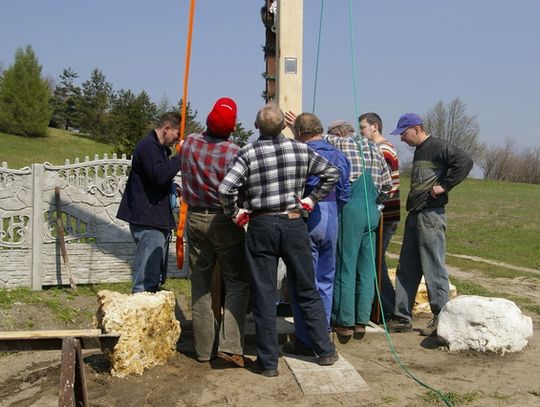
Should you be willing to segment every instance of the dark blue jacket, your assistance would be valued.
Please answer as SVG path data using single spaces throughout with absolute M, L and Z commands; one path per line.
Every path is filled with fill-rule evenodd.
M 147 226 L 168 230 L 176 228 L 176 224 L 172 212 L 169 199 L 173 177 L 180 171 L 181 162 L 179 154 L 169 160 L 171 149 L 159 143 L 156 132 L 153 130 L 138 142 L 132 158 L 132 166 L 117 214 L 117 218 L 136 225 Z

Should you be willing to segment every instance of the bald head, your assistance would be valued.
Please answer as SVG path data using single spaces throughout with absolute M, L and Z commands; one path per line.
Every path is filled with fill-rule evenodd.
M 267 103 L 258 113 L 255 122 L 255 126 L 259 131 L 261 136 L 268 137 L 274 137 L 280 134 L 285 127 L 285 118 L 283 113 L 277 105 L 273 103 Z
M 330 125 L 327 132 L 328 134 L 335 135 L 341 137 L 345 137 L 350 135 L 354 133 L 355 131 L 353 125 L 348 122 L 340 120 L 339 120 L 330 124 Z

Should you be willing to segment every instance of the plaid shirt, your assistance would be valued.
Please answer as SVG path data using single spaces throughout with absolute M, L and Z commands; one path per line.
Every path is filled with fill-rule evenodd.
M 376 145 L 363 136 L 359 138 L 355 136 L 342 137 L 334 135 L 326 135 L 322 137 L 344 153 L 351 163 L 350 178 L 351 183 L 362 175 L 362 160 L 367 170 L 370 169 L 374 184 L 379 193 L 378 202 L 384 202 L 392 188 L 392 180 L 390 172 L 383 156 L 379 151 Z M 361 146 L 364 158 L 361 157 L 359 150 Z
M 332 189 L 339 177 L 339 170 L 328 161 L 316 153 L 305 144 L 287 138 L 280 135 L 274 138 L 259 138 L 256 142 L 246 145 L 241 149 L 233 160 L 232 167 L 225 177 L 219 189 L 219 195 L 225 214 L 233 217 L 237 212 L 239 192 L 241 192 L 245 200 L 244 207 L 250 210 L 281 211 L 301 208 L 297 200 L 302 197 L 308 175 L 318 175 L 322 181 L 311 191 L 309 196 L 316 202 L 326 196 Z
M 224 138 L 213 137 L 205 133 L 201 134 L 192 134 L 188 136 L 182 146 L 180 154 L 182 159 L 181 170 L 183 188 L 182 191 L 182 198 L 188 205 L 193 207 L 214 208 L 220 208 L 221 206 L 218 195 L 218 188 L 229 168 L 231 161 L 239 149 L 237 145 Z

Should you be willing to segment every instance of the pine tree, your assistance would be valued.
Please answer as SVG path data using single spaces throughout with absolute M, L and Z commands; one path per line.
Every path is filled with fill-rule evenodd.
M 77 86 L 74 85 L 74 81 L 79 75 L 69 67 L 63 70 L 63 72 L 60 76 L 60 84 L 55 87 L 54 92 L 53 105 L 54 109 L 53 113 L 52 122 L 54 126 L 66 130 L 79 126 L 80 117 L 80 113 L 77 107 L 77 101 L 79 100 L 81 93 L 81 89 Z
M 241 122 L 237 122 L 235 131 L 231 134 L 231 141 L 241 147 L 242 147 L 247 144 L 248 141 L 250 137 L 254 134 L 252 130 L 245 130 Z
M 111 137 L 114 143 L 114 151 L 119 154 L 124 154 L 131 155 L 137 143 L 155 124 L 157 116 L 157 107 L 151 100 L 148 94 L 143 90 L 137 97 L 131 90 L 121 90 L 113 97 L 111 113 L 111 120 L 112 124 L 110 129 Z
M 5 70 L 0 80 L 0 130 L 8 133 L 31 137 L 45 136 L 52 113 L 52 108 L 50 104 L 51 92 L 46 80 L 41 77 L 42 68 L 30 45 L 25 48 L 20 48 L 16 50 L 14 64 Z
M 106 78 L 102 71 L 96 68 L 92 71 L 90 79 L 86 81 L 82 84 L 82 94 L 77 105 L 81 113 L 81 118 L 80 127 L 82 132 L 88 133 L 97 138 L 104 139 L 108 139 L 110 131 L 110 119 L 109 114 L 111 106 L 111 101 L 113 96 L 112 85 L 106 81 Z
M 198 133 L 202 132 L 205 128 L 198 120 L 197 122 L 197 116 L 198 112 L 192 110 L 189 101 L 186 106 L 186 110 L 185 137 L 192 133 Z M 182 104 L 182 99 L 178 103 L 178 110 L 181 114 Z

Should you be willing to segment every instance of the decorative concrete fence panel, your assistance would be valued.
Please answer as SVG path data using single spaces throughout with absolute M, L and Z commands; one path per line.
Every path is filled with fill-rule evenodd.
M 61 255 L 57 225 L 57 204 L 55 188 L 60 188 L 59 204 L 70 268 L 76 284 L 131 281 L 134 246 L 127 223 L 116 219 L 116 214 L 132 163 L 124 156 L 118 158 L 114 154 L 111 160 L 105 155 L 102 160 L 96 155 L 92 161 L 87 156 L 83 163 L 76 159 L 72 165 L 67 160 L 65 165 L 37 164 L 17 170 L 7 168 L 6 162 L 0 168 L 0 287 L 7 288 L 26 286 L 38 290 L 45 286 L 69 285 L 67 271 Z M 187 267 L 179 271 L 176 266 L 175 237 L 174 231 L 170 247 L 168 276 L 187 277 Z

